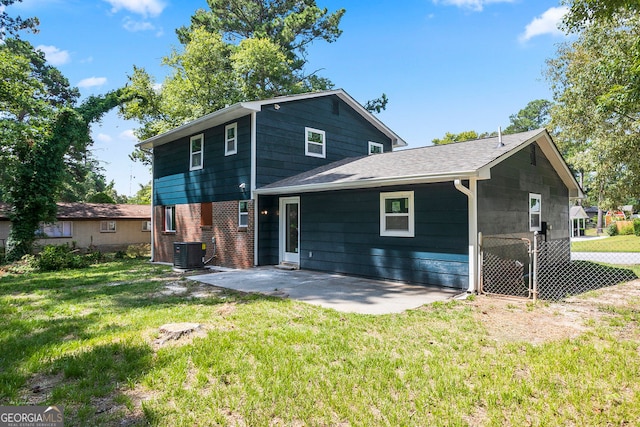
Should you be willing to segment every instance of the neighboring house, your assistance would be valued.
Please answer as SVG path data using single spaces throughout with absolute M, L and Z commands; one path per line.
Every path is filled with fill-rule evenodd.
M 37 245 L 57 244 L 72 244 L 79 248 L 86 249 L 96 249 L 106 252 L 126 249 L 128 245 L 150 243 L 151 237 L 151 205 L 112 204 L 74 203 L 58 203 L 57 216 L 57 221 L 51 224 L 42 224 L 37 233 L 38 238 Z M 0 244 L 4 247 L 10 231 L 11 223 L 8 217 L 8 206 L 3 204 L 0 208 Z
M 301 268 L 473 290 L 477 288 L 478 231 L 487 236 L 531 236 L 535 231 L 545 232 L 548 239 L 569 239 L 569 197 L 582 197 L 581 190 L 545 129 L 518 134 L 409 150 L 391 151 L 405 142 L 341 90 L 337 90 L 233 105 L 139 144 L 144 149 L 153 149 L 154 221 L 153 259 L 157 261 L 172 261 L 172 242 L 187 241 L 209 242 L 215 237 L 217 252 L 216 264 L 233 267 L 289 263 Z
M 585 235 L 586 223 L 589 219 L 588 215 L 582 206 L 577 205 L 570 208 L 570 218 L 571 224 L 570 233 L 570 237 L 577 237 Z

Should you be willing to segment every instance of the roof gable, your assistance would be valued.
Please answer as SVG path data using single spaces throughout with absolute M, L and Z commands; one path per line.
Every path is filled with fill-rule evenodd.
M 193 135 L 206 129 L 221 125 L 252 113 L 261 111 L 263 106 L 308 99 L 331 96 L 337 96 L 377 129 L 390 138 L 394 147 L 406 147 L 407 143 L 342 89 L 283 96 L 264 100 L 241 102 L 211 113 L 169 131 L 142 141 L 135 146 L 148 149 L 171 142 L 183 137 Z
M 569 190 L 572 197 L 582 197 L 582 191 L 573 176 L 546 130 L 539 129 L 533 131 L 488 138 L 437 146 L 431 146 L 360 157 L 345 159 L 274 183 L 256 190 L 257 194 L 275 194 L 294 191 L 298 192 L 321 191 L 336 189 L 362 188 L 412 183 L 442 182 L 457 179 L 489 179 L 491 167 L 505 160 L 528 145 L 537 142 L 543 152 Z

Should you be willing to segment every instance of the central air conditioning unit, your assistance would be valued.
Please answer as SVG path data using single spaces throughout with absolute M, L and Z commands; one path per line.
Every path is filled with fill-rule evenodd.
M 199 242 L 173 242 L 174 250 L 173 267 L 177 269 L 199 269 L 204 268 L 204 259 L 206 251 L 206 244 Z

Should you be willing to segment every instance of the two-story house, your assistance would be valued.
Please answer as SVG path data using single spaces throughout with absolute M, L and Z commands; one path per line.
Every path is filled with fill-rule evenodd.
M 530 236 L 534 231 L 546 231 L 549 239 L 568 239 L 569 197 L 580 197 L 582 191 L 545 129 L 448 145 L 393 151 L 407 143 L 341 89 L 232 105 L 138 144 L 153 153 L 153 261 L 171 262 L 174 242 L 203 242 L 209 245 L 207 257 L 213 256 L 211 242 L 215 239 L 216 265 L 240 268 L 287 263 L 302 268 L 474 290 L 478 287 L 478 231 L 490 235 Z

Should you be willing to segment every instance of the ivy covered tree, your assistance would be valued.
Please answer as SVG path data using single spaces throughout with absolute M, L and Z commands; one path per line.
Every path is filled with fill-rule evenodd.
M 121 103 L 123 99 L 122 91 L 115 91 L 99 97 L 90 97 L 77 106 L 79 93 L 57 69 L 47 64 L 43 53 L 35 49 L 28 42 L 17 39 L 6 39 L 0 49 L 0 154 L 4 174 L 1 183 L 3 198 L 12 205 L 9 215 L 12 225 L 7 244 L 7 259 L 14 260 L 30 252 L 35 238 L 35 232 L 41 222 L 49 222 L 55 219 L 57 199 L 65 176 L 65 163 L 68 153 L 85 150 L 91 142 L 89 126 L 105 113 Z

